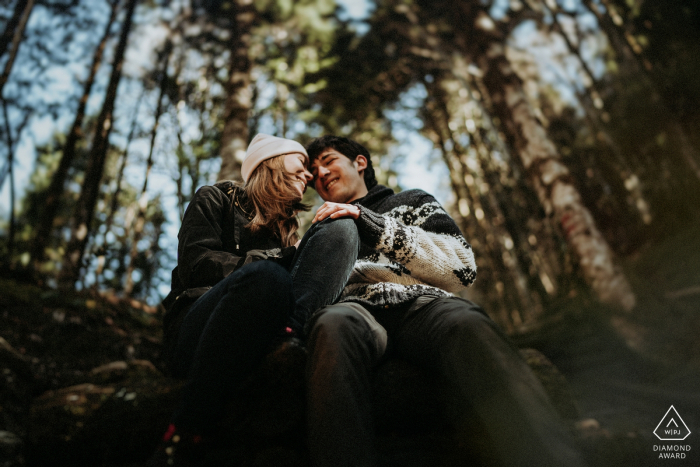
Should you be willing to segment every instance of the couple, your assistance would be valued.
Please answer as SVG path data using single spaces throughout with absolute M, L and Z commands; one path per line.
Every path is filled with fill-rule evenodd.
M 313 466 L 376 466 L 378 461 L 374 445 L 370 395 L 372 370 L 386 354 L 394 354 L 440 376 L 455 429 L 466 433 L 475 413 L 496 448 L 491 454 L 502 466 L 577 466 L 583 464 L 537 379 L 505 336 L 477 305 L 452 295 L 473 282 L 476 271 L 472 250 L 452 219 L 432 196 L 418 189 L 397 193 L 377 183 L 368 151 L 361 144 L 343 137 L 325 136 L 312 141 L 306 148 L 292 140 L 259 134 L 251 141 L 242 165 L 243 187 L 227 181 L 201 188 L 190 203 L 179 231 L 178 264 L 172 274 L 172 291 L 165 301 L 165 346 L 174 374 L 189 380 L 159 452 L 162 465 L 193 465 L 200 441 L 214 428 L 227 401 L 282 335 L 304 337 L 308 351 L 307 372 L 308 447 Z M 316 212 L 311 229 L 299 241 L 295 213 L 308 208 L 300 200 L 309 182 L 325 202 Z

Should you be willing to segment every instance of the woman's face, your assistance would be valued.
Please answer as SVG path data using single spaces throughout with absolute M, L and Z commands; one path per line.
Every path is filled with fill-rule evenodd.
M 294 177 L 294 186 L 298 191 L 301 198 L 305 191 L 307 184 L 314 178 L 307 169 L 308 165 L 308 160 L 305 155 L 298 153 L 291 153 L 283 156 L 284 167 L 286 171 Z

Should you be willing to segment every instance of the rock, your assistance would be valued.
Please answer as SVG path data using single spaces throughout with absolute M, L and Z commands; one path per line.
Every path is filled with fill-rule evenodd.
M 30 379 L 33 377 L 29 361 L 25 356 L 15 350 L 4 338 L 0 337 L 0 365 L 4 368 L 8 368 L 20 376 L 26 379 Z
M 27 466 L 58 465 L 138 465 L 150 456 L 166 426 L 178 399 L 181 384 L 165 377 L 147 361 L 120 361 L 100 365 L 86 373 L 82 384 L 43 393 L 32 405 L 27 439 Z M 260 368 L 246 381 L 240 392 L 230 404 L 217 432 L 217 448 L 210 451 L 205 461 L 208 466 L 306 467 L 309 463 L 305 440 L 305 393 L 304 378 L 307 353 L 301 342 L 293 339 L 283 342 L 267 356 Z M 484 460 L 473 454 L 488 450 L 480 433 L 480 425 L 476 424 L 468 442 L 457 441 L 443 413 L 440 392 L 435 378 L 403 360 L 389 359 L 377 369 L 373 389 L 373 407 L 380 456 L 385 466 L 459 465 L 467 460 L 478 466 Z M 571 414 L 574 406 L 563 378 L 541 354 L 527 350 L 524 355 L 565 413 Z
M 20 437 L 9 431 L 0 431 L 0 459 L 15 459 L 19 463 L 19 458 L 21 454 L 21 450 L 23 443 Z
M 179 394 L 181 383 L 167 378 L 155 370 L 152 365 L 128 362 L 125 370 L 122 364 L 110 364 L 96 369 L 91 375 L 94 381 L 44 393 L 34 401 L 31 408 L 28 426 L 26 458 L 28 465 L 40 466 L 57 465 L 100 465 L 104 463 L 119 464 L 141 461 L 150 455 L 168 423 Z
M 32 373 L 29 360 L 10 345 L 4 338 L 0 337 L 0 466 L 23 466 L 22 446 L 23 448 L 22 438 L 26 431 L 26 422 L 32 397 L 36 387 L 36 382 Z
M 214 451 L 207 458 L 206 466 L 254 466 L 258 467 L 273 466 L 303 467 L 308 465 L 308 458 L 305 448 L 305 390 L 304 377 L 307 353 L 299 339 L 288 339 L 279 344 L 274 351 L 267 355 L 262 364 L 244 384 L 239 393 L 229 405 L 225 416 L 218 430 L 221 435 L 221 448 Z
M 211 454 L 208 465 L 249 465 L 259 467 L 308 466 L 308 454 L 305 450 L 304 412 L 305 408 L 304 371 L 307 353 L 298 340 L 291 340 L 284 343 L 268 356 L 255 374 L 247 381 L 238 397 L 232 402 L 222 428 L 227 448 Z M 468 461 L 475 465 L 485 465 L 489 460 L 481 455 L 489 449 L 480 424 L 476 423 L 471 427 L 468 441 L 456 439 L 444 415 L 440 392 L 435 377 L 402 360 L 394 358 L 384 362 L 376 371 L 373 388 L 373 414 L 376 425 L 378 449 L 383 465 L 392 466 L 461 465 Z M 555 402 L 555 406 L 563 416 L 575 418 L 577 411 L 565 379 L 541 353 L 528 349 L 522 353 Z

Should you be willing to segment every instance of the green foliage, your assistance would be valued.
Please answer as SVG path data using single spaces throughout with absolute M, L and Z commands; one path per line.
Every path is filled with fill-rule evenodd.
M 605 102 L 607 126 L 633 170 L 648 201 L 653 219 L 652 228 L 654 237 L 664 236 L 697 220 L 699 213 L 697 207 L 700 203 L 700 173 L 687 161 L 694 158 L 696 168 L 700 160 L 700 91 L 694 78 L 700 74 L 700 30 L 697 26 L 700 15 L 700 6 L 695 2 L 686 2 L 681 6 L 676 2 L 661 0 L 630 3 L 615 0 L 610 7 L 624 20 L 621 29 L 625 34 L 635 62 L 631 63 L 618 55 L 616 68 L 610 70 Z

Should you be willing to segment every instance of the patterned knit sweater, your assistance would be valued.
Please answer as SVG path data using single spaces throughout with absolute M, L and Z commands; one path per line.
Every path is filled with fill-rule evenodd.
M 389 188 L 377 184 L 364 198 L 352 202 L 360 207 L 361 214 L 356 223 L 362 244 L 359 257 L 339 301 L 357 302 L 369 307 L 387 307 L 404 303 L 423 295 L 449 296 L 472 284 L 476 275 L 476 266 L 472 249 L 453 220 L 432 196 L 421 190 L 409 190 L 396 194 Z

